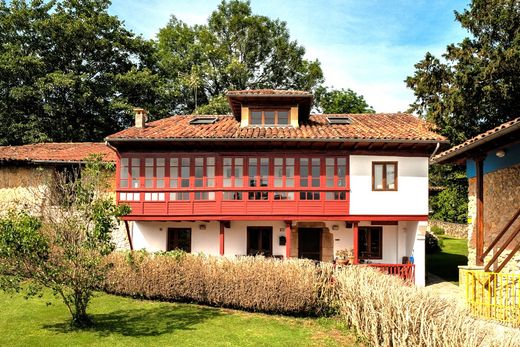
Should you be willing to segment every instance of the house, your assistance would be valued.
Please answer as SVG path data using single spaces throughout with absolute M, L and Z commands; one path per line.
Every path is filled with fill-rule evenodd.
M 227 92 L 232 114 L 216 116 L 178 115 L 146 123 L 146 110 L 136 109 L 136 126 L 106 137 L 107 143 L 118 151 L 116 192 L 118 203 L 128 204 L 133 211 L 125 218 L 134 248 L 161 251 L 180 249 L 190 252 L 231 257 L 260 254 L 282 258 L 299 257 L 331 262 L 339 250 L 353 249 L 356 262 L 387 268 L 390 273 L 406 267 L 410 258 L 415 259 L 416 285 L 424 285 L 424 238 L 428 215 L 428 158 L 446 139 L 432 131 L 427 123 L 410 114 L 310 114 L 314 96 L 310 92 L 282 90 L 245 90 Z
M 487 271 L 520 273 L 520 197 L 520 118 L 516 118 L 435 156 L 432 162 L 442 164 L 448 163 L 465 164 L 469 185 L 468 223 L 469 221 L 468 240 L 469 257 L 468 266 L 482 268 Z

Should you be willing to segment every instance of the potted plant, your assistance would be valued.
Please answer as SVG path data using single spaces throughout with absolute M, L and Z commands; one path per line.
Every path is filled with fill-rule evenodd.
M 336 253 L 336 264 L 340 265 L 344 265 L 353 264 L 354 256 L 354 254 L 353 249 L 341 249 L 343 250 L 338 250 Z

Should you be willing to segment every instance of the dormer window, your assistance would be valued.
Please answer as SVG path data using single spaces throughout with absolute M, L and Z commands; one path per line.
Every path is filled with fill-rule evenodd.
M 250 112 L 250 125 L 257 126 L 285 126 L 290 124 L 289 119 L 289 109 L 252 109 Z

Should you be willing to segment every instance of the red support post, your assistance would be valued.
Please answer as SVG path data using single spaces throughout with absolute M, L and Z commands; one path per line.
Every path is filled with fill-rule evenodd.
M 353 225 L 353 241 L 354 259 L 354 264 L 358 264 L 359 263 L 359 259 L 358 240 L 358 222 L 354 222 Z
M 220 242 L 220 255 L 223 256 L 224 254 L 225 248 L 224 250 L 225 232 L 225 224 L 222 220 L 220 223 L 220 232 L 219 236 Z
M 285 230 L 286 244 L 286 259 L 290 258 L 291 256 L 291 221 L 287 221 L 286 224 Z
M 483 261 L 484 241 L 483 242 L 484 234 L 484 199 L 483 168 L 484 160 L 480 158 L 475 161 L 476 163 L 476 233 L 475 237 L 476 259 L 476 265 L 483 265 Z

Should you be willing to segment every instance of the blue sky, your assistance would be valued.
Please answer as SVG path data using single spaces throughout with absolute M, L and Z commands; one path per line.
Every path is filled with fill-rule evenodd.
M 350 88 L 366 97 L 367 102 L 379 112 L 390 112 L 405 111 L 414 99 L 412 91 L 406 88 L 404 79 L 414 71 L 414 64 L 421 60 L 427 51 L 439 56 L 449 43 L 458 42 L 467 34 L 454 19 L 454 10 L 461 11 L 468 6 L 469 0 L 322 0 L 318 1 L 288 0 L 282 1 L 252 0 L 251 4 L 254 13 L 286 21 L 291 37 L 306 48 L 306 58 L 320 60 L 325 77 L 325 84 L 337 88 Z M 189 24 L 203 24 L 221 0 L 160 1 L 156 0 L 113 0 L 110 12 L 120 17 L 129 29 L 148 38 L 154 38 L 159 29 L 165 26 L 172 14 Z

